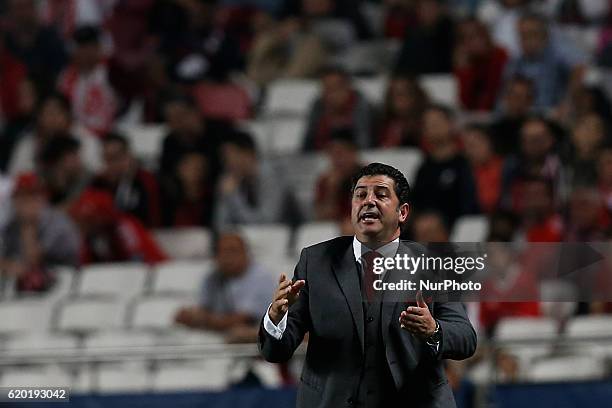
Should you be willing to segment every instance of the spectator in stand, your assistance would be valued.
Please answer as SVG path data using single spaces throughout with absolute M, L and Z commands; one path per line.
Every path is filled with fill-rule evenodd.
M 35 124 L 31 132 L 20 136 L 9 162 L 9 173 L 15 175 L 22 172 L 35 171 L 37 158 L 45 145 L 59 135 L 70 133 L 81 144 L 81 158 L 88 171 L 95 172 L 101 168 L 101 149 L 99 140 L 91 133 L 73 121 L 69 102 L 62 94 L 52 94 L 43 100 L 37 111 Z
M 352 85 L 350 75 L 342 69 L 337 67 L 331 67 L 324 70 L 321 76 L 322 94 L 313 102 L 309 113 L 303 149 L 304 151 L 321 150 L 325 148 L 334 130 L 341 128 L 353 128 L 355 143 L 360 149 L 371 147 L 371 133 L 373 129 L 373 116 L 370 104 Z
M 459 96 L 464 109 L 472 111 L 491 111 L 495 105 L 502 83 L 503 72 L 508 58 L 506 51 L 493 43 L 486 26 L 475 18 L 469 18 L 462 21 L 457 28 L 457 39 L 455 43 L 453 63 L 454 74 L 458 81 L 459 87 Z
M 216 181 L 217 172 L 220 167 L 219 156 L 219 144 L 231 131 L 231 127 L 225 123 L 211 120 L 204 120 L 192 98 L 179 93 L 175 93 L 167 98 L 163 107 L 165 120 L 169 128 L 169 132 L 163 141 L 159 170 L 162 177 L 174 174 L 178 163 L 185 153 L 197 151 L 207 158 L 209 171 L 212 179 Z
M 17 279 L 17 290 L 41 291 L 47 288 L 52 284 L 53 278 L 48 268 L 58 265 L 67 265 L 76 266 L 78 262 L 79 237 L 77 228 L 73 224 L 63 213 L 50 207 L 46 197 L 45 188 L 41 180 L 33 174 L 25 174 L 18 177 L 13 190 L 13 211 L 2 231 L 0 250 L 0 262 L 4 271 Z
M 427 156 L 418 170 L 413 192 L 414 206 L 417 211 L 435 210 L 441 213 L 445 218 L 445 222 L 452 227 L 456 219 L 462 215 L 473 214 L 479 211 L 475 182 L 468 162 L 460 152 L 459 145 L 455 132 L 453 114 L 447 109 L 440 106 L 430 106 L 424 114 L 424 127 L 423 140 L 427 150 Z
M 57 135 L 51 142 L 46 143 L 40 152 L 38 159 L 38 164 L 36 172 L 45 183 L 50 204 L 59 208 L 67 209 L 73 200 L 74 201 L 86 187 L 90 180 L 90 175 L 84 168 L 80 155 L 80 143 L 69 134 Z
M 215 330 L 225 333 L 229 342 L 255 342 L 260 321 L 260 312 L 268 307 L 270 292 L 270 288 L 274 286 L 273 276 L 252 260 L 244 239 L 237 233 L 225 232 L 220 235 L 216 243 L 216 270 L 206 277 L 202 285 L 200 301 L 198 305 L 182 308 L 175 314 L 175 322 L 191 328 Z
M 62 72 L 58 85 L 58 89 L 71 100 L 73 114 L 76 121 L 98 136 L 104 136 L 112 127 L 117 108 L 115 93 L 110 84 L 106 65 L 102 60 L 99 29 L 92 26 L 84 26 L 75 30 L 73 37 L 75 45 L 70 65 Z
M 524 76 L 533 81 L 535 92 L 535 108 L 543 110 L 555 109 L 581 82 L 584 72 L 584 57 L 569 44 L 561 45 L 551 39 L 546 19 L 536 15 L 525 15 L 519 20 L 518 27 L 520 36 L 521 54 L 508 63 L 505 74 L 506 78 L 518 75 Z
M 276 22 L 270 19 L 259 26 L 259 30 L 250 53 L 247 71 L 249 77 L 258 83 L 263 85 L 274 79 L 284 77 L 314 77 L 325 64 L 327 60 L 355 44 L 357 40 L 365 40 L 371 37 L 372 33 L 361 11 L 359 2 L 348 0 L 285 0 L 280 15 L 280 21 Z
M 503 159 L 494 153 L 488 131 L 483 127 L 473 125 L 465 128 L 462 134 L 462 139 L 464 147 L 464 153 L 471 167 L 475 181 L 480 209 L 486 213 L 490 213 L 496 209 L 499 201 L 501 185 L 501 180 L 503 164 Z
M 170 182 L 164 183 L 163 194 L 163 226 L 172 227 L 201 226 L 210 227 L 212 222 L 213 208 L 213 198 L 214 186 L 209 176 L 208 163 L 207 159 L 201 152 L 188 152 L 183 155 L 176 167 L 176 171 Z
M 546 179 L 532 177 L 522 182 L 522 200 L 516 210 L 521 220 L 522 224 L 521 228 L 524 239 L 528 242 L 559 242 L 563 240 L 564 226 L 562 218 L 555 210 L 553 191 L 553 187 L 550 181 Z
M 36 0 L 9 0 L 6 19 L 6 48 L 27 67 L 28 76 L 34 79 L 37 89 L 41 90 L 43 94 L 53 90 L 57 76 L 66 63 L 66 55 L 65 46 L 56 30 L 51 27 L 44 26 L 38 16 Z
M 446 9 L 441 0 L 418 0 L 417 7 L 418 26 L 414 28 L 407 30 L 404 37 L 402 47 L 394 71 L 404 73 L 415 74 L 448 73 L 452 72 L 452 53 L 454 40 L 453 35 L 453 23 Z
M 571 186 L 590 185 L 596 184 L 597 178 L 597 156 L 601 147 L 606 141 L 606 131 L 604 123 L 598 115 L 593 113 L 585 116 L 578 120 L 571 133 L 571 142 L 568 160 L 568 176 Z
M 515 210 L 520 205 L 520 201 L 526 196 L 522 184 L 525 179 L 542 178 L 549 182 L 553 190 L 555 204 L 561 203 L 565 196 L 565 173 L 560 159 L 556 149 L 556 143 L 551 124 L 545 118 L 534 116 L 525 121 L 521 130 L 520 149 L 519 154 L 508 157 L 505 161 L 502 176 L 502 194 L 500 205 L 505 209 Z
M 412 239 L 416 242 L 425 244 L 430 243 L 439 243 L 448 242 L 449 236 L 449 232 L 444 220 L 443 216 L 436 212 L 433 211 L 418 213 L 412 223 Z
M 533 83 L 529 79 L 519 76 L 515 76 L 509 80 L 505 87 L 505 90 L 501 99 L 499 115 L 491 125 L 490 132 L 495 150 L 500 155 L 505 156 L 517 152 L 517 147 L 519 146 L 520 132 L 524 122 L 532 112 L 533 107 L 534 95 Z
M 216 1 L 190 1 L 156 1 L 149 13 L 149 31 L 158 47 L 158 51 L 163 57 L 167 64 L 167 68 L 174 79 L 181 78 L 188 81 L 196 81 L 204 79 L 216 81 L 225 81 L 231 73 L 242 69 L 244 64 L 238 41 L 219 25 L 220 18 Z
M 422 115 L 428 103 L 428 98 L 425 92 L 414 77 L 398 75 L 391 79 L 386 93 L 384 111 L 377 142 L 377 145 L 381 147 L 393 147 L 404 146 L 419 147 L 421 143 L 420 139 L 422 131 Z
M 358 149 L 354 143 L 351 129 L 340 129 L 333 132 L 326 150 L 330 165 L 328 169 L 318 176 L 316 185 L 314 207 L 316 220 L 338 220 L 350 216 L 351 188 L 353 176 L 358 173 L 363 166 L 360 161 Z
M 109 191 L 114 197 L 115 206 L 121 211 L 132 215 L 140 220 L 146 227 L 151 228 L 159 227 L 161 223 L 160 190 L 156 177 L 148 171 L 142 168 L 130 150 L 129 142 L 123 136 L 110 132 L 103 141 L 103 152 L 104 166 L 101 172 L 94 177 L 90 184 L 92 188 Z
M 482 295 L 484 299 L 503 299 L 507 301 L 480 301 L 480 323 L 488 337 L 492 335 L 498 322 L 503 318 L 512 317 L 535 317 L 540 316 L 539 302 L 533 301 L 517 301 L 525 299 L 537 299 L 539 295 L 535 271 L 530 270 L 527 262 L 508 243 L 490 242 L 487 246 L 487 280 L 483 282 Z
M 152 264 L 166 260 L 167 258 L 150 233 L 138 219 L 117 209 L 114 204 L 112 195 L 105 191 L 90 189 L 84 191 L 77 201 L 73 203 L 70 209 L 70 214 L 79 226 L 82 238 L 80 254 L 80 262 L 84 264 L 108 262 L 130 262 L 137 261 Z
M 283 222 L 291 224 L 297 224 L 301 218 L 293 195 L 282 176 L 283 172 L 272 167 L 269 162 L 260 159 L 257 154 L 255 143 L 250 135 L 242 132 L 236 132 L 222 145 L 224 172 L 221 176 L 217 187 L 215 209 L 214 225 L 219 230 L 235 225 L 261 223 L 276 223 Z
M 602 242 L 609 238 L 610 218 L 606 212 L 600 195 L 596 188 L 592 187 L 578 187 L 572 191 L 569 202 L 569 214 L 565 236 L 565 241 L 574 242 Z

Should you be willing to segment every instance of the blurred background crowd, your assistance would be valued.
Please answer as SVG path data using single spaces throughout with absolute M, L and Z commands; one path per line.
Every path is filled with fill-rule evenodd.
M 404 170 L 412 188 L 412 215 L 402 237 L 418 241 L 587 242 L 609 240 L 612 229 L 612 73 L 612 4 L 603 0 L 0 0 L 0 255 L 3 295 L 10 304 L 27 294 L 57 290 L 61 273 L 54 273 L 58 265 L 92 273 L 91 265 L 139 262 L 157 273 L 131 294 L 154 293 L 166 266 L 180 261 L 188 246 L 205 246 L 186 256 L 217 261 L 191 291 L 202 289 L 197 306 L 174 308 L 171 320 L 180 325 L 226 333 L 230 341 L 250 341 L 274 287 L 275 268 L 290 269 L 302 243 L 310 243 L 303 231 L 314 231 L 311 240 L 350 232 L 350 180 L 362 165 L 377 159 Z M 547 309 L 536 302 L 472 305 L 472 317 L 483 333 L 492 334 L 499 320 L 508 317 L 547 316 Z M 561 318 L 612 311 L 608 303 L 571 305 Z M 501 354 L 497 360 L 506 379 L 520 378 L 517 359 Z M 71 297 L 83 294 L 86 273 L 72 274 Z M 521 282 L 512 277 L 500 291 Z M 186 242 L 177 238 L 187 230 Z M 269 261 L 265 267 L 252 259 Z

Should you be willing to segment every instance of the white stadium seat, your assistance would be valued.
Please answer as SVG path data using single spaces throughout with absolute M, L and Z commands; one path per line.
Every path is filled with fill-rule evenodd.
M 485 216 L 475 215 L 469 215 L 461 217 L 456 221 L 450 236 L 450 242 L 481 242 L 485 241 L 487 236 L 489 227 L 488 220 Z
M 152 288 L 152 292 L 157 294 L 172 293 L 178 293 L 182 294 L 199 292 L 203 281 L 208 274 L 214 269 L 214 261 L 210 260 L 204 261 L 170 261 L 160 264 L 155 267 L 155 276 Z
M 208 359 L 204 362 L 185 364 L 161 364 L 157 371 L 153 375 L 153 390 L 159 392 L 197 390 L 218 391 L 226 389 L 229 384 L 229 371 L 232 361 L 227 359 L 214 358 L 216 359 Z
M 503 318 L 497 325 L 494 335 L 494 340 L 499 341 L 532 340 L 551 341 L 558 337 L 558 325 L 555 319 L 535 317 L 516 317 L 514 318 Z
M 65 331 L 86 332 L 100 330 L 118 329 L 124 327 L 125 323 L 125 303 L 114 299 L 101 300 L 97 299 L 80 299 L 64 304 L 61 310 L 59 318 L 58 327 L 59 331 Z
M 413 182 L 416 176 L 416 173 L 423 159 L 423 155 L 418 149 L 406 148 L 399 148 L 397 149 L 378 149 L 364 150 L 362 153 L 362 157 L 365 164 L 374 162 L 378 162 L 392 166 L 401 171 L 405 176 L 409 183 Z
M 44 300 L 16 300 L 0 303 L 0 334 L 7 334 L 34 331 L 44 331 L 48 329 L 51 322 L 52 310 Z
M 312 222 L 300 226 L 296 233 L 295 244 L 295 251 L 298 255 L 302 249 L 311 245 L 319 243 L 336 237 L 340 235 L 339 226 L 334 222 Z
M 156 230 L 154 234 L 157 241 L 166 254 L 173 259 L 203 259 L 211 256 L 211 232 L 205 228 L 193 227 L 188 228 L 184 228 L 164 230 Z
M 355 80 L 355 86 L 361 93 L 371 104 L 378 105 L 384 104 L 384 99 L 388 82 L 387 78 L 382 76 L 371 78 L 360 78 Z
M 592 316 L 582 316 L 576 317 L 569 321 L 566 328 L 566 334 L 569 339 L 576 340 L 596 340 L 598 339 L 612 341 L 612 316 L 606 315 L 594 315 Z
M 308 111 L 312 103 L 319 92 L 319 85 L 317 81 L 313 80 L 290 79 L 288 80 L 278 80 L 271 83 L 267 90 L 267 94 L 264 105 L 264 113 L 269 116 L 272 115 L 305 115 Z
M 289 250 L 290 228 L 283 224 L 262 224 L 260 225 L 249 225 L 241 226 L 240 229 L 248 244 L 251 253 L 256 258 L 268 258 L 272 256 L 285 256 Z
M 80 345 L 77 337 L 66 334 L 57 334 L 46 332 L 31 332 L 23 335 L 13 336 L 5 340 L 4 345 L 4 351 L 8 353 L 35 352 L 53 352 L 53 350 L 62 349 L 66 350 L 75 349 Z
M 595 357 L 594 356 L 565 356 L 552 358 L 539 361 L 533 364 L 528 371 L 530 380 L 536 382 L 553 382 L 576 381 L 585 381 L 602 379 L 605 375 L 606 371 L 604 361 Z
M 302 149 L 306 127 L 306 122 L 304 118 L 300 117 L 282 117 L 270 121 L 269 129 L 271 133 L 271 136 L 269 148 L 272 153 L 281 154 L 287 154 L 300 152 Z
M 194 300 L 192 298 L 176 297 L 152 297 L 138 300 L 134 305 L 130 326 L 134 329 L 152 329 L 159 330 L 175 328 L 174 317 L 177 311 L 182 307 L 193 305 Z
M 442 104 L 450 108 L 456 108 L 459 106 L 458 91 L 458 86 L 455 77 L 450 74 L 437 74 L 433 75 L 425 75 L 420 78 L 420 83 L 428 95 L 432 102 Z
M 78 293 L 79 296 L 112 296 L 124 298 L 128 298 L 139 294 L 143 292 L 149 271 L 147 265 L 138 263 L 117 263 L 113 264 L 93 265 L 84 267 L 81 272 Z

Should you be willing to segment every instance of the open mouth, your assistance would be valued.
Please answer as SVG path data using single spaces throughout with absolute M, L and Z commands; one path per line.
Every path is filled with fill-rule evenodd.
M 365 223 L 371 223 L 376 221 L 380 219 L 379 213 L 370 211 L 365 211 L 367 212 L 363 212 L 360 216 L 360 221 L 362 221 Z

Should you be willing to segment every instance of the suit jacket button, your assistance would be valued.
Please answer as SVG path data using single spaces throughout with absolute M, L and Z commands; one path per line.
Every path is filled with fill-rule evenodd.
M 354 399 L 351 397 L 347 399 L 347 403 L 350 405 L 353 405 L 354 403 Z
M 370 315 L 367 319 L 368 324 L 369 323 L 374 321 L 374 318 L 371 316 Z

